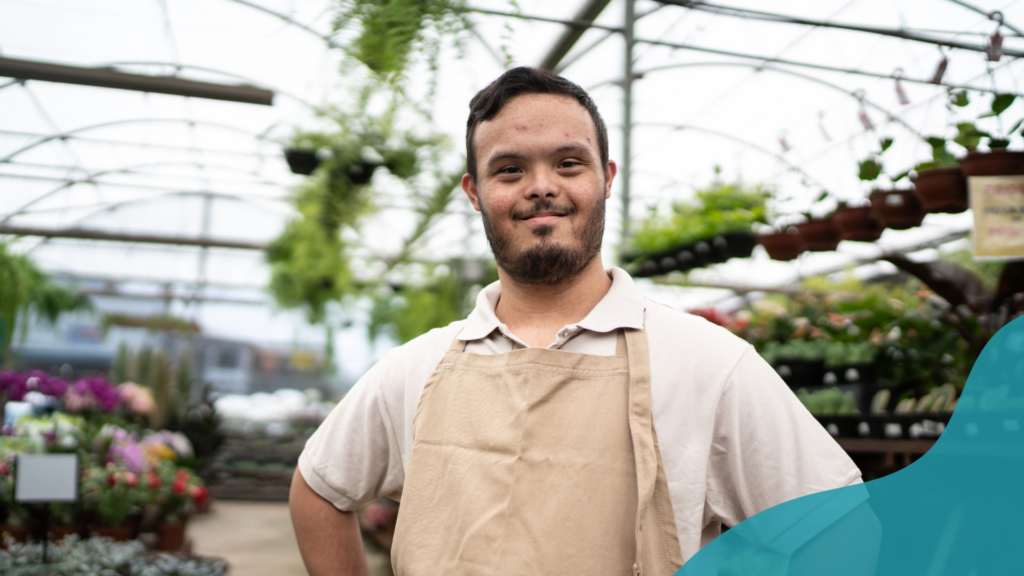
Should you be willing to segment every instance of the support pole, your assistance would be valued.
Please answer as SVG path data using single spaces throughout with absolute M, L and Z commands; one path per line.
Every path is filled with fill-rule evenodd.
M 623 153 L 620 176 L 622 183 L 622 214 L 620 254 L 626 247 L 630 232 L 631 166 L 632 105 L 633 63 L 633 54 L 634 40 L 633 36 L 635 20 L 634 0 L 625 0 L 625 18 L 623 30 L 625 49 L 624 54 L 623 107 L 623 123 L 622 127 Z

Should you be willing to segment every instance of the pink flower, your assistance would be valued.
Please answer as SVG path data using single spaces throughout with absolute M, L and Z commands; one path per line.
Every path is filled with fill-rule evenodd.
M 137 415 L 145 415 L 150 413 L 155 406 L 155 402 L 149 390 L 133 382 L 125 382 L 118 386 L 121 400 L 129 409 L 133 413 Z

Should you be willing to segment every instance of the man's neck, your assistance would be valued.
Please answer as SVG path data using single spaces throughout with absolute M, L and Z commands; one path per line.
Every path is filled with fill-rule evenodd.
M 507 326 L 509 330 L 530 347 L 546 347 L 555 341 L 558 330 L 567 325 L 579 322 L 605 297 L 613 282 L 603 267 L 600 252 L 587 268 L 575 278 L 555 286 L 520 284 L 513 281 L 499 268 L 501 295 L 495 310 L 496 317 Z

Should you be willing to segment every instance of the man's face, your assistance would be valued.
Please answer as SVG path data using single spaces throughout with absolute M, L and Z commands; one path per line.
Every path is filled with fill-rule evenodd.
M 476 209 L 482 213 L 486 233 L 498 264 L 515 281 L 527 284 L 559 284 L 576 276 L 599 255 L 604 227 L 604 208 L 616 170 L 615 164 L 609 161 L 607 171 L 601 164 L 595 125 L 589 114 L 576 100 L 569 97 L 543 94 L 529 94 L 515 97 L 492 119 L 477 125 L 474 138 L 478 162 L 476 183 L 467 174 L 463 178 L 463 187 Z

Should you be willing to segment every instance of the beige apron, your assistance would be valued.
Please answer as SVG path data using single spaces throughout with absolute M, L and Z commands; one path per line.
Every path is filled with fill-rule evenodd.
M 531 347 L 493 356 L 464 353 L 465 342 L 456 339 L 424 388 L 414 419 L 414 443 L 406 476 L 392 552 L 392 562 L 397 576 L 456 575 L 671 575 L 681 566 L 682 560 L 664 471 L 652 423 L 647 337 L 643 331 L 627 329 L 618 334 L 616 356 L 606 357 Z

